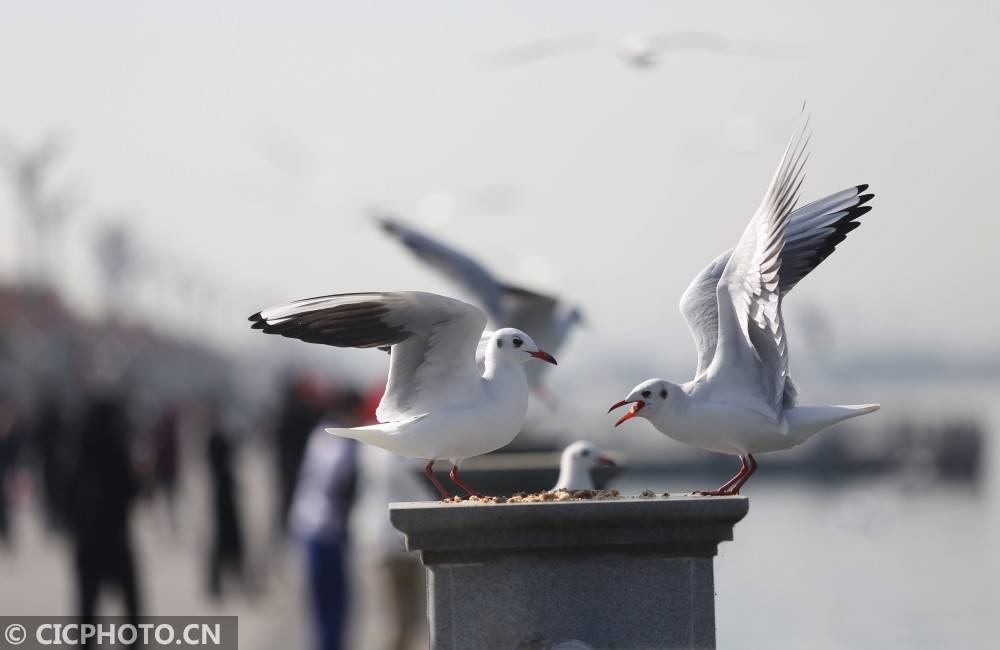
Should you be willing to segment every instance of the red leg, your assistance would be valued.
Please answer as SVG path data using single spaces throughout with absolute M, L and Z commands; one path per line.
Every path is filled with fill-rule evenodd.
M 741 466 L 738 472 L 728 481 L 723 485 L 713 490 L 697 491 L 692 494 L 704 496 L 721 496 L 734 494 L 733 489 L 736 484 L 742 485 L 741 481 L 745 480 L 748 470 L 747 462 L 745 457 L 740 455 Z
M 449 494 L 438 481 L 433 472 L 433 466 L 434 460 L 430 460 L 425 468 L 425 474 L 438 491 L 443 500 L 447 500 L 451 498 Z
M 745 480 L 748 470 L 748 464 L 745 456 L 740 456 L 741 466 L 739 471 L 728 481 L 717 490 L 724 493 L 731 492 L 734 486 L 741 481 Z
M 470 487 L 462 481 L 458 474 L 458 468 L 457 464 L 453 464 L 449 474 L 450 477 L 453 482 L 464 490 L 470 495 L 480 497 L 484 496 L 481 493 Z
M 731 493 L 736 495 L 740 494 L 740 490 L 749 478 L 757 469 L 757 463 L 751 454 L 747 454 L 747 460 L 749 464 L 748 470 L 744 475 L 740 481 L 731 488 Z

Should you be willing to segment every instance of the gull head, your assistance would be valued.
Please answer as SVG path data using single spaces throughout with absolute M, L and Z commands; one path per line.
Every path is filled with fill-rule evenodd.
M 611 466 L 617 465 L 612 459 L 605 455 L 603 451 L 591 442 L 582 440 L 573 443 L 566 447 L 562 453 L 561 460 L 561 465 L 566 466 L 579 467 L 588 471 L 592 468 L 600 465 Z
M 590 471 L 599 465 L 614 466 L 614 462 L 593 444 L 587 441 L 577 441 L 566 447 L 561 456 L 559 478 L 554 490 L 565 489 L 570 490 L 593 489 L 594 486 Z
M 515 328 L 501 328 L 494 333 L 490 343 L 493 357 L 498 360 L 502 359 L 512 361 L 519 364 L 523 364 L 533 359 L 538 359 L 556 365 L 556 360 L 550 354 L 539 349 L 530 336 Z
M 650 379 L 640 384 L 633 389 L 626 398 L 612 405 L 608 412 L 612 411 L 621 407 L 631 404 L 631 409 L 615 423 L 615 427 L 636 416 L 648 419 L 658 412 L 669 399 L 674 386 L 665 380 L 659 379 Z

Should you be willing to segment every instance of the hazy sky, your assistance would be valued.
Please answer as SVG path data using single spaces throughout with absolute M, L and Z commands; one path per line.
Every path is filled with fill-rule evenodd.
M 997 161 L 1000 138 L 1000 4 L 992 2 L 923 3 L 679 2 L 238 2 L 51 2 L 6 0 L 0 7 L 1 129 L 25 144 L 58 127 L 70 136 L 71 154 L 63 167 L 86 198 L 61 245 L 61 278 L 77 303 L 96 304 L 90 241 L 98 214 L 125 210 L 142 240 L 176 262 L 213 278 L 227 293 L 213 302 L 211 331 L 235 345 L 261 345 L 245 328 L 245 315 L 270 303 L 329 292 L 405 288 L 450 292 L 450 287 L 370 227 L 362 211 L 372 204 L 395 208 L 474 252 L 514 281 L 558 289 L 585 307 L 592 327 L 575 341 L 573 352 L 632 350 L 650 360 L 680 360 L 693 366 L 694 351 L 675 304 L 689 281 L 708 260 L 734 243 L 760 200 L 804 99 L 812 110 L 815 131 L 803 197 L 809 200 L 866 181 L 877 195 L 865 224 L 786 303 L 790 320 L 804 304 L 825 311 L 840 346 L 944 345 L 957 350 L 997 349 Z M 538 39 L 586 32 L 614 34 L 699 28 L 767 41 L 787 53 L 783 58 L 751 59 L 705 53 L 678 53 L 653 70 L 636 71 L 606 51 L 578 52 L 507 70 L 484 67 L 480 61 L 498 49 Z M 0 273 L 9 278 L 18 264 L 12 201 L 5 186 L 0 192 Z M 177 304 L 165 321 L 180 322 Z M 790 325 L 792 345 L 803 333 Z

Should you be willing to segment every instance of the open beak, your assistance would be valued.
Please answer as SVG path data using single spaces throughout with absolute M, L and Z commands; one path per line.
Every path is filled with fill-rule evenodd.
M 603 455 L 599 455 L 596 460 L 597 464 L 603 466 L 609 466 L 613 467 L 617 466 L 615 462 L 610 458 Z
M 554 365 L 558 365 L 556 359 L 551 355 L 543 351 L 539 350 L 528 353 L 533 357 L 545 361 Z
M 641 400 L 623 400 L 613 405 L 608 411 L 609 413 L 614 410 L 630 403 L 632 403 L 631 409 L 615 423 L 615 427 L 636 416 L 643 407 L 647 404 Z

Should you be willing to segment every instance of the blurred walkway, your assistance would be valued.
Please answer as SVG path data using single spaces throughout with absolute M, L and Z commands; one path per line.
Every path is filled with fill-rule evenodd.
M 205 467 L 199 463 L 189 464 L 191 471 L 178 504 L 179 526 L 176 534 L 172 531 L 169 516 L 161 501 L 142 501 L 137 508 L 135 539 L 145 610 L 150 615 L 220 614 L 240 616 L 240 648 L 269 650 L 275 647 L 307 647 L 306 626 L 300 564 L 293 545 L 271 548 L 274 506 L 269 500 L 273 490 L 260 488 L 273 481 L 267 459 L 249 448 L 240 472 L 248 489 L 244 504 L 250 561 L 258 593 L 253 597 L 235 591 L 222 602 L 214 602 L 206 595 L 204 577 L 210 530 L 207 508 Z M 46 535 L 35 494 L 29 502 L 22 502 L 17 512 L 15 547 L 10 552 L 0 552 L 0 611 L 7 615 L 28 614 L 71 615 L 75 609 L 69 546 L 64 539 Z M 120 614 L 115 599 L 99 603 L 100 614 Z

